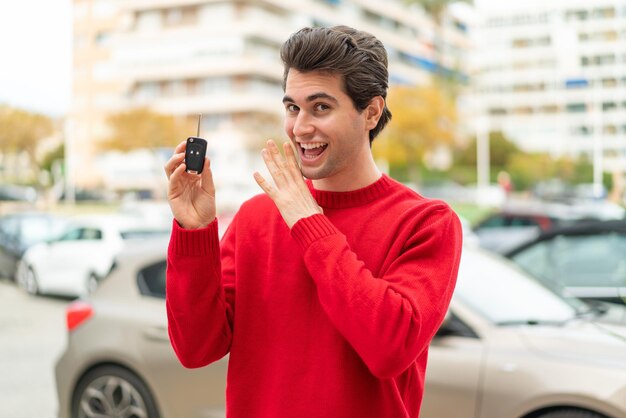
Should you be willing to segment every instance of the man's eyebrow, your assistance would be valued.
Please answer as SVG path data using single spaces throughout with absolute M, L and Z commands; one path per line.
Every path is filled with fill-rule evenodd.
M 318 99 L 326 99 L 331 101 L 335 103 L 338 103 L 338 101 L 335 97 L 323 92 L 319 92 L 308 96 L 306 99 L 307 103 Z M 286 95 L 283 98 L 282 102 L 285 103 L 294 103 L 294 101 L 290 96 Z

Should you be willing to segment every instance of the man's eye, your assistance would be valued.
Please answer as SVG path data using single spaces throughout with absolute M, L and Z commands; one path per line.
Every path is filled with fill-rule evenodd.
M 291 104 L 286 106 L 286 110 L 289 112 L 296 112 L 298 109 L 299 108 L 295 105 Z
M 330 107 L 325 104 L 321 103 L 315 105 L 315 110 L 318 111 L 323 111 L 329 109 Z

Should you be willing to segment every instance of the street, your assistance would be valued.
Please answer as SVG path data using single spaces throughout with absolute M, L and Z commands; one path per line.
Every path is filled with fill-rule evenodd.
M 64 310 L 70 300 L 47 297 L 33 297 L 28 295 L 6 279 L 0 279 L 0 418 L 55 418 L 57 413 L 57 404 L 54 374 L 54 365 L 65 345 L 66 334 Z

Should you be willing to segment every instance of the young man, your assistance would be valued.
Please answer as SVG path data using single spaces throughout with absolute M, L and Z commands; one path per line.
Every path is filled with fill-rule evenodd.
M 167 306 L 171 342 L 181 362 L 187 367 L 202 367 L 230 353 L 227 383 L 227 416 L 236 418 L 315 417 L 418 417 L 423 391 L 428 346 L 446 312 L 454 288 L 461 249 L 461 228 L 457 217 L 445 203 L 425 199 L 377 170 L 369 144 L 392 116 L 385 104 L 388 82 L 387 57 L 383 45 L 372 35 L 345 27 L 301 29 L 283 45 L 285 130 L 291 141 L 283 145 L 284 158 L 272 140 L 261 153 L 274 181 L 253 174 L 264 193 L 243 204 L 222 239 L 218 242 L 214 187 L 208 159 L 200 176 L 185 173 L 183 141 L 165 167 L 170 181 L 168 197 L 175 219 L 168 255 Z

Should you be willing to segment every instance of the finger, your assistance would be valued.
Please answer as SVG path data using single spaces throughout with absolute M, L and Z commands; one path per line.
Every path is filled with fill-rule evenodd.
M 269 146 L 273 158 L 277 166 L 282 173 L 283 177 L 287 179 L 296 180 L 298 175 L 295 176 L 290 167 L 290 163 L 281 154 L 277 145 L 273 140 L 268 140 L 268 148 Z
M 264 148 L 261 153 L 264 161 L 272 178 L 276 184 L 279 188 L 285 184 L 285 176 L 281 169 L 278 166 L 270 151 L 268 149 Z
M 267 141 L 267 147 L 269 150 L 272 158 L 279 169 L 284 170 L 285 168 L 285 162 L 278 148 L 278 147 L 274 141 L 270 139 L 270 140 Z
M 259 173 L 258 172 L 254 172 L 253 177 L 254 175 L 254 178 L 257 183 L 265 193 L 273 199 L 275 194 L 275 190 L 273 186 Z
M 169 178 L 170 180 L 170 187 L 172 187 L 177 184 L 176 183 L 181 181 L 181 177 L 183 177 L 187 174 L 185 170 L 186 170 L 186 166 L 183 162 L 175 168 L 171 174 Z
M 175 153 L 179 153 L 184 152 L 184 151 L 186 148 L 186 140 L 181 142 L 180 142 L 176 147 L 174 151 Z
M 203 170 L 201 174 L 201 187 L 205 192 L 211 196 L 215 197 L 215 189 L 212 174 L 210 167 L 210 160 L 205 157 L 204 163 Z
M 302 179 L 302 175 L 301 171 L 296 155 L 294 151 L 293 146 L 289 141 L 283 142 L 283 147 L 288 168 L 294 178 Z
M 178 166 L 184 161 L 184 157 L 186 155 L 183 153 L 179 153 L 173 155 L 164 166 L 164 170 L 168 178 L 169 179 L 171 175 Z

